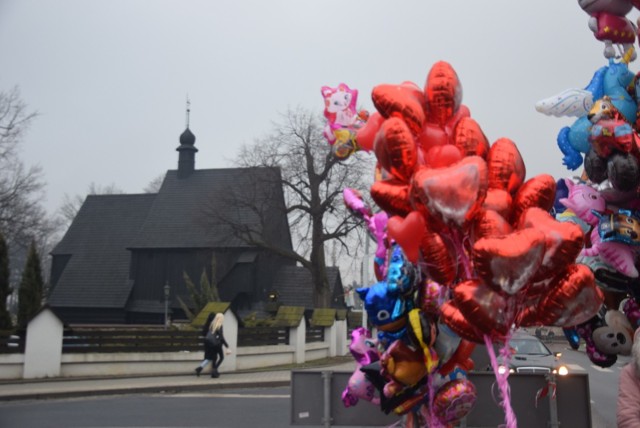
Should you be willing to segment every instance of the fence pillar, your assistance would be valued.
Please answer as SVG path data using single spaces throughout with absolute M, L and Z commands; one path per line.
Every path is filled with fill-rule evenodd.
M 55 377 L 60 376 L 61 370 L 63 331 L 63 323 L 46 305 L 42 310 L 35 315 L 27 325 L 23 374 L 24 379 L 32 378 Z
M 330 327 L 324 327 L 324 337 L 325 343 L 329 343 L 329 357 L 335 357 L 337 354 L 336 333 L 337 329 L 336 327 L 337 325 L 335 321 Z
M 336 345 L 337 355 L 341 356 L 349 354 L 349 347 L 348 349 L 349 341 L 348 334 L 347 319 L 343 320 L 336 320 L 335 324 L 336 328 Z
M 293 363 L 299 364 L 305 362 L 306 357 L 305 353 L 306 347 L 306 328 L 305 321 L 304 317 L 302 317 L 297 327 L 291 327 L 289 331 L 289 343 L 294 349 L 294 359 Z
M 220 371 L 235 371 L 237 368 L 237 353 L 238 349 L 237 345 L 238 341 L 238 321 L 233 311 L 227 310 L 224 314 L 224 322 L 223 326 L 225 339 L 231 351 L 231 353 L 225 356 L 224 360 L 220 368 Z

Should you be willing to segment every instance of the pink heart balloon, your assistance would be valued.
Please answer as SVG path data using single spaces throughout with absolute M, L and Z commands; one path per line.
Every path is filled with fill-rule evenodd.
M 473 156 L 463 159 L 454 165 L 444 168 L 420 168 L 414 175 L 412 182 L 412 194 L 416 195 L 420 201 L 431 215 L 447 223 L 451 223 L 461 227 L 471 220 L 480 208 L 486 194 L 488 180 L 486 163 L 481 157 Z

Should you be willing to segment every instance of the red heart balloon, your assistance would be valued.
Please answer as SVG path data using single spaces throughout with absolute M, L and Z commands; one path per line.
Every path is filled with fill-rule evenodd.
M 428 116 L 421 132 L 418 136 L 419 146 L 422 150 L 424 154 L 428 153 L 431 149 L 438 146 L 451 145 L 458 147 L 462 151 L 463 147 L 456 144 L 455 131 L 459 123 L 470 116 L 470 112 L 466 106 L 461 105 L 456 113 L 443 124 L 431 122 Z
M 476 217 L 473 223 L 471 236 L 473 243 L 483 238 L 493 238 L 503 236 L 512 233 L 513 229 L 509 223 L 498 213 L 495 211 L 486 209 L 482 209 Z
M 394 117 L 389 119 L 385 120 L 376 136 L 374 144 L 374 148 L 376 156 L 381 166 L 395 177 L 403 181 L 408 182 L 414 171 L 417 160 L 417 151 L 414 139 L 404 120 Z
M 358 146 L 364 150 L 369 151 L 373 150 L 375 137 L 385 119 L 379 112 L 374 112 L 369 118 L 365 124 L 361 128 L 357 130 L 356 137 L 356 141 Z
M 420 246 L 422 237 L 426 230 L 426 224 L 421 213 L 414 211 L 404 218 L 397 216 L 389 218 L 387 225 L 387 233 L 390 238 L 394 240 L 400 245 L 408 260 L 414 264 L 418 262 Z
M 395 116 L 400 117 L 404 120 L 415 135 L 419 134 L 425 121 L 425 116 L 423 108 L 424 102 L 424 96 L 419 87 L 410 82 L 405 82 L 401 85 L 385 84 L 379 85 L 374 88 L 372 92 L 372 99 L 374 104 L 377 109 L 386 119 Z
M 520 218 L 518 227 L 522 229 L 527 228 L 534 228 L 544 233 L 545 237 L 545 254 L 540 268 L 534 278 L 536 282 L 553 277 L 571 263 L 574 263 L 584 245 L 584 236 L 580 227 L 574 223 L 568 222 L 560 222 L 556 220 L 546 211 L 540 208 L 534 207 L 528 209 Z
M 439 125 L 427 122 L 426 121 L 421 132 L 418 136 L 418 144 L 425 158 L 427 158 L 430 150 L 435 147 L 442 146 L 450 144 L 449 136 L 446 132 L 446 130 Z
M 457 263 L 449 247 L 440 234 L 427 230 L 422 236 L 421 247 L 423 258 L 426 265 L 427 275 L 439 284 L 446 285 L 452 283 L 455 279 L 457 275 Z
M 489 174 L 489 187 L 505 190 L 512 194 L 514 194 L 523 182 L 526 175 L 526 169 L 521 155 L 514 142 L 507 138 L 500 138 L 491 147 L 487 159 Z
M 574 264 L 569 266 L 564 275 L 557 278 L 546 295 L 541 300 L 536 311 L 541 324 L 552 326 L 574 326 L 587 321 L 597 314 L 604 301 L 603 292 L 596 286 L 594 275 L 588 266 L 581 264 Z
M 412 182 L 412 194 L 418 197 L 420 201 L 434 218 L 439 219 L 447 223 L 452 223 L 460 227 L 472 219 L 480 207 L 485 196 L 487 188 L 487 171 L 485 162 L 481 157 L 472 156 L 463 159 L 450 167 L 433 169 L 424 167 L 419 169 L 414 175 Z
M 472 353 L 475 348 L 476 344 L 468 340 L 462 339 L 459 344 L 452 356 L 445 363 L 441 365 L 439 369 L 439 373 L 444 376 L 451 372 L 456 366 L 464 365 L 466 366 L 469 359 Z M 472 363 L 472 368 L 467 370 L 471 370 L 473 367 L 473 361 Z
M 391 215 L 407 216 L 413 210 L 409 202 L 409 185 L 397 179 L 391 178 L 385 180 L 381 180 L 374 182 L 370 190 L 371 197 L 379 207 Z
M 519 327 L 530 327 L 540 325 L 542 325 L 539 320 L 537 316 L 537 309 L 540 300 L 538 296 L 533 298 L 527 298 L 524 303 L 520 304 L 520 306 L 516 321 L 516 325 Z
M 512 220 L 515 225 L 521 214 L 531 207 L 537 207 L 547 211 L 551 210 L 555 201 L 556 183 L 555 179 L 551 175 L 541 174 L 526 181 L 518 190 L 513 201 L 513 216 Z
M 545 248 L 545 236 L 542 232 L 532 228 L 519 230 L 507 235 L 491 238 L 483 238 L 475 242 L 473 246 L 473 259 L 477 274 L 490 286 L 509 295 L 513 295 L 524 289 L 536 273 L 543 260 Z
M 455 132 L 453 138 L 453 144 L 461 150 L 464 156 L 479 156 L 486 160 L 490 147 L 489 142 L 477 122 L 473 119 L 469 117 L 461 118 L 455 129 Z
M 528 299 L 538 298 L 546 293 L 549 289 L 555 277 L 555 275 L 550 278 L 548 277 L 538 280 L 534 278 L 527 287 L 526 291 L 526 295 Z M 540 275 L 540 271 L 544 269 L 540 267 L 539 272 L 536 276 L 544 276 L 544 274 Z M 556 272 L 556 276 L 558 272 L 562 272 L 565 268 L 561 268 Z
M 500 214 L 503 218 L 507 219 L 511 219 L 511 214 L 512 198 L 511 194 L 505 190 L 489 188 L 486 195 L 485 199 L 483 203 L 483 208 L 494 211 Z
M 457 74 L 453 68 L 448 62 L 440 61 L 433 65 L 427 76 L 424 90 L 429 121 L 440 125 L 445 126 L 457 112 L 461 105 L 462 97 L 462 86 Z
M 484 344 L 482 332 L 478 331 L 464 316 L 452 301 L 445 301 L 441 307 L 441 321 L 444 323 L 460 337 L 474 343 Z
M 513 301 L 494 291 L 485 284 L 478 280 L 470 280 L 459 284 L 453 289 L 453 298 L 460 311 L 469 322 L 476 328 L 481 331 L 489 334 L 493 337 L 503 337 L 508 333 L 515 319 L 516 314 Z
M 425 166 L 433 168 L 440 168 L 449 166 L 461 160 L 463 157 L 462 153 L 458 147 L 450 144 L 440 145 L 432 147 L 425 155 Z

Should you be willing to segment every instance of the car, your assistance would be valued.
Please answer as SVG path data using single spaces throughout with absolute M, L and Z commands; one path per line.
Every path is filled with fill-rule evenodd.
M 509 362 L 508 367 L 498 357 L 498 369 L 499 373 L 504 373 L 507 369 L 511 373 L 523 374 L 524 373 L 532 374 L 545 373 L 551 373 L 563 376 L 568 374 L 568 368 L 561 362 L 560 358 L 562 354 L 559 352 L 553 353 L 539 338 L 524 331 L 516 331 L 509 341 L 508 345 L 512 355 Z

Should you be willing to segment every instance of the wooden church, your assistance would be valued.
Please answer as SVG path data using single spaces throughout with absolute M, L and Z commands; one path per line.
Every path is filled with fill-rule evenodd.
M 138 194 L 88 195 L 63 238 L 52 251 L 51 290 L 48 303 L 66 324 L 163 324 L 165 308 L 165 287 L 168 292 L 169 311 L 173 319 L 185 318 L 178 299 L 191 302 L 184 280 L 184 272 L 198 285 L 203 270 L 211 274 L 212 259 L 216 264 L 216 279 L 221 300 L 229 302 L 235 311 L 260 310 L 275 296 L 282 302 L 311 307 L 311 279 L 307 272 L 292 261 L 256 247 L 251 247 L 231 236 L 227 226 L 207 221 L 207 204 L 223 201 L 227 192 L 252 192 L 252 197 L 263 197 L 266 215 L 260 223 L 267 226 L 260 228 L 264 239 L 277 243 L 281 248 L 292 249 L 292 244 L 281 185 L 275 186 L 280 175 L 279 168 L 195 169 L 195 137 L 188 126 L 179 139 L 178 169 L 168 171 L 157 194 Z M 240 206 L 219 206 L 215 209 L 229 210 L 238 221 L 257 226 L 256 214 Z M 337 268 L 329 268 L 336 307 L 344 307 L 340 274 Z

